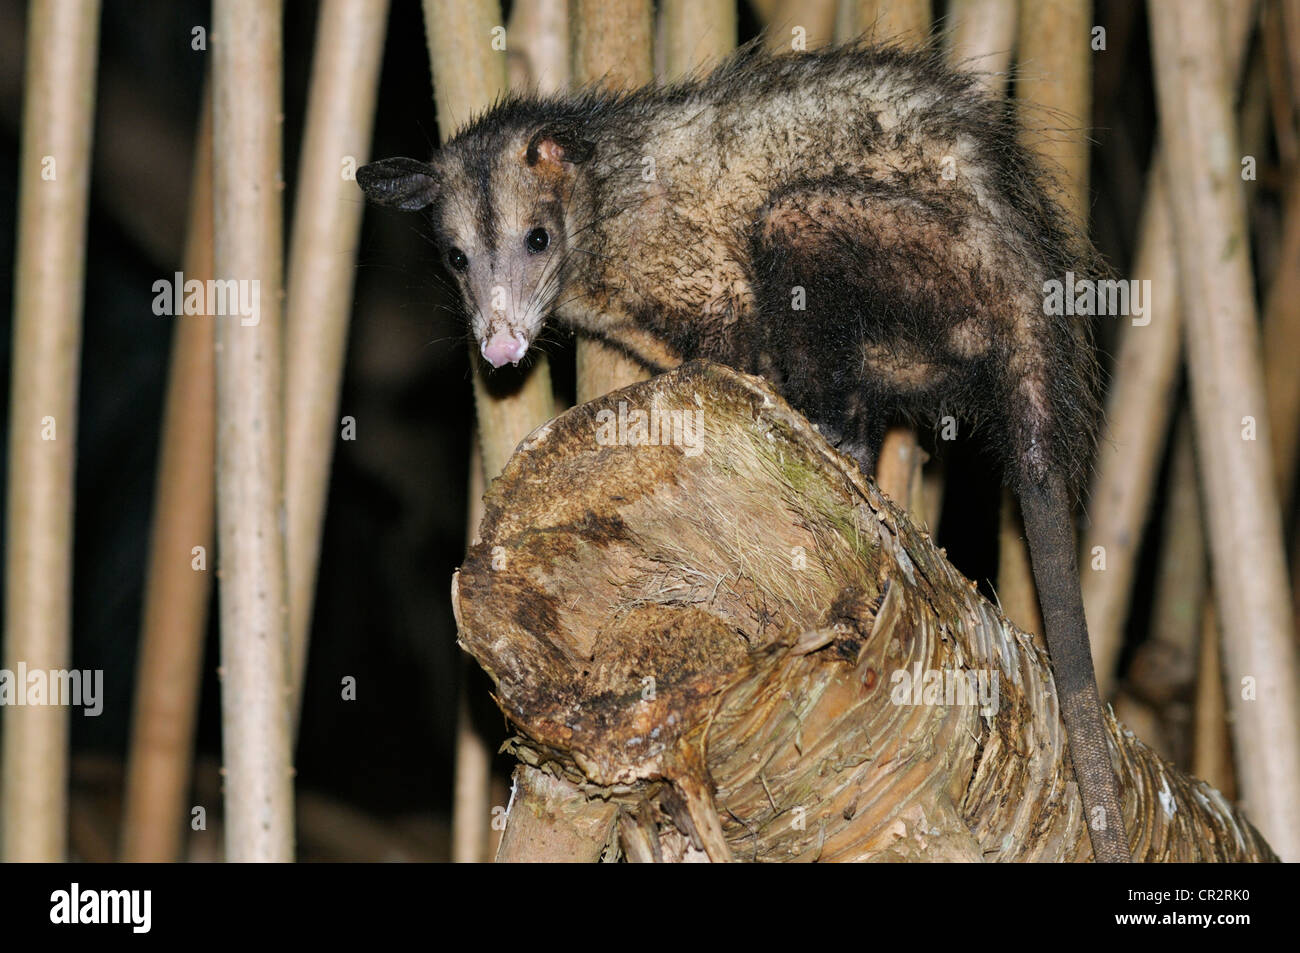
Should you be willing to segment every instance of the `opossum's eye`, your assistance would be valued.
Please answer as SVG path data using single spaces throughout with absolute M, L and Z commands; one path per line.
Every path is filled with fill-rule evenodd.
M 538 227 L 529 232 L 526 238 L 526 244 L 531 253 L 539 253 L 545 250 L 549 244 L 549 233 L 543 228 Z
M 465 271 L 469 264 L 467 256 L 458 248 L 453 247 L 447 253 L 447 264 L 454 270 L 460 272 Z

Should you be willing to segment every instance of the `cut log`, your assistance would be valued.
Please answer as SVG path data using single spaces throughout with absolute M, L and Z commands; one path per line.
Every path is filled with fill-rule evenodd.
M 479 536 L 452 585 L 461 642 L 495 682 L 497 703 L 519 732 L 510 745 L 523 763 L 567 782 L 596 814 L 617 804 L 619 839 L 627 859 L 798 860 L 1084 861 L 1092 858 L 1044 644 L 1012 626 L 910 521 L 762 380 L 698 361 L 572 409 L 526 437 L 488 494 Z M 1135 860 L 1276 860 L 1258 832 L 1214 790 L 1169 766 L 1111 717 L 1109 724 Z

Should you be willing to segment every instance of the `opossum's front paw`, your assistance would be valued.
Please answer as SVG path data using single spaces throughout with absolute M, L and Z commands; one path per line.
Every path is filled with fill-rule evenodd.
M 837 428 L 818 421 L 813 423 L 814 429 L 829 443 L 833 446 L 839 448 L 844 440 L 843 433 Z
M 837 449 L 842 453 L 854 459 L 857 463 L 864 477 L 871 479 L 874 475 L 876 454 L 868 443 L 851 440 L 839 442 Z

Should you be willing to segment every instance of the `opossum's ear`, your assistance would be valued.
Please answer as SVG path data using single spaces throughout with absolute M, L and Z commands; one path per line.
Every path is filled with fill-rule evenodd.
M 413 159 L 399 157 L 373 162 L 359 168 L 356 173 L 356 180 L 368 199 L 374 204 L 406 210 L 419 210 L 433 203 L 437 197 L 439 186 L 435 171 L 430 165 Z
M 539 162 L 556 165 L 563 162 L 576 164 L 584 162 L 594 154 L 594 144 L 582 136 L 576 126 L 565 124 L 556 124 L 544 127 L 534 134 L 529 143 L 526 153 L 526 161 L 529 166 L 536 166 Z

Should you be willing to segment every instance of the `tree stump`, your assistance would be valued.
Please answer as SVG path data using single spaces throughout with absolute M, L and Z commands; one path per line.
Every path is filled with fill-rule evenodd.
M 452 584 L 461 644 L 493 678 L 496 702 L 519 732 L 508 745 L 524 765 L 499 859 L 566 859 L 817 861 L 1086 861 L 1092 858 L 1045 645 L 1011 625 L 910 521 L 762 380 L 701 361 L 574 408 L 528 436 L 488 492 L 480 534 Z M 1109 726 L 1136 860 L 1276 860 L 1261 836 L 1217 791 L 1164 763 L 1112 717 Z M 559 834 L 519 833 L 558 823 L 567 828 Z

